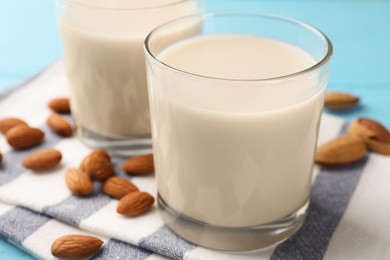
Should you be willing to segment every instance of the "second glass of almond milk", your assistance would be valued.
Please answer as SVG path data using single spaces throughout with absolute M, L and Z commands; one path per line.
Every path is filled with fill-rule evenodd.
M 310 198 L 313 165 L 320 119 L 332 50 L 332 45 L 326 36 L 311 26 L 296 20 L 272 15 L 244 13 L 218 13 L 185 17 L 165 24 L 152 31 L 145 41 L 149 95 L 151 109 L 153 148 L 158 190 L 158 201 L 161 214 L 168 227 L 185 239 L 201 246 L 222 250 L 245 251 L 269 247 L 285 240 L 294 234 L 304 223 Z M 184 35 L 172 41 L 165 41 L 165 35 L 183 25 L 197 23 L 202 26 L 198 34 Z
M 146 35 L 157 26 L 170 20 L 180 17 L 200 12 L 202 8 L 202 0 L 115 0 L 57 0 L 58 19 L 63 48 L 65 65 L 70 92 L 71 110 L 77 129 L 78 135 L 84 143 L 94 148 L 103 148 L 115 154 L 129 155 L 149 152 L 151 148 L 150 130 L 150 120 L 143 45 Z M 197 28 L 192 26 L 179 28 L 175 33 L 167 36 L 168 40 L 179 35 L 188 35 L 196 33 Z

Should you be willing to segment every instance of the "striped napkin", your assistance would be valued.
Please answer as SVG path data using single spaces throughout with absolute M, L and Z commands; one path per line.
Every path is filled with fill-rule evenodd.
M 46 104 L 51 98 L 68 95 L 62 63 L 56 63 L 23 85 L 0 94 L 0 118 L 13 116 L 23 118 L 32 126 L 41 128 L 46 134 L 45 140 L 40 146 L 27 150 L 15 151 L 10 148 L 3 137 L 0 137 L 0 150 L 3 154 L 3 161 L 0 167 L 0 235 L 38 258 L 47 259 L 55 259 L 50 252 L 50 245 L 59 236 L 76 233 L 91 234 L 101 238 L 105 243 L 102 249 L 90 258 L 95 259 L 208 259 L 225 260 L 236 259 L 390 259 L 390 157 L 370 153 L 363 160 L 349 166 L 334 168 L 315 168 L 311 201 L 307 221 L 297 234 L 285 242 L 266 251 L 247 253 L 230 253 L 211 250 L 196 246 L 181 239 L 171 232 L 163 223 L 158 214 L 156 207 L 145 215 L 133 218 L 126 218 L 116 213 L 117 200 L 112 199 L 102 193 L 99 186 L 92 195 L 84 198 L 73 196 L 65 186 L 64 175 L 67 168 L 78 167 L 81 161 L 91 150 L 82 144 L 75 138 L 61 138 L 50 131 L 44 122 L 51 113 Z M 48 172 L 37 174 L 23 168 L 20 162 L 32 151 L 53 146 L 63 153 L 63 160 L 60 166 Z M 342 119 L 323 114 L 320 132 L 319 144 L 325 142 L 345 132 L 346 124 Z M 156 188 L 154 176 L 130 178 L 139 188 L 156 196 Z M 117 175 L 129 177 L 119 170 L 121 159 L 113 158 Z

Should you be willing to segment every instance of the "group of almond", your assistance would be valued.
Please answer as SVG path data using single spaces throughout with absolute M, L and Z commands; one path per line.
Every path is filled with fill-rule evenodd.
M 366 154 L 367 150 L 384 155 L 390 155 L 390 133 L 388 129 L 380 123 L 374 120 L 367 118 L 358 118 L 351 123 L 348 129 L 348 133 L 318 147 L 315 161 L 317 164 L 324 165 L 343 165 L 355 162 L 361 160 Z M 359 98 L 348 93 L 328 92 L 325 98 L 325 107 L 332 109 L 346 109 L 354 106 L 358 104 Z
M 93 181 L 104 182 L 102 186 L 103 192 L 112 197 L 119 200 L 117 208 L 118 213 L 125 216 L 137 216 L 149 210 L 154 205 L 154 198 L 149 193 L 140 191 L 134 184 L 127 179 L 115 175 L 110 156 L 105 150 L 95 150 L 83 159 L 78 169 L 74 168 L 68 169 L 65 174 L 65 181 L 67 186 L 72 193 L 77 196 L 85 196 L 91 194 L 94 189 Z M 31 148 L 39 144 L 44 140 L 45 134 L 41 129 L 31 127 L 23 120 L 18 118 L 11 117 L 0 119 L 0 132 L 4 134 L 9 145 L 13 148 L 18 150 Z M 53 242 L 51 249 L 53 255 L 59 257 L 80 257 L 87 256 L 97 251 L 102 246 L 103 241 L 95 237 L 80 235 L 68 235 L 59 238 Z M 68 137 L 73 135 L 73 130 L 71 125 L 62 114 L 70 113 L 70 106 L 68 98 L 57 98 L 50 101 L 48 105 L 55 113 L 49 116 L 47 120 L 47 124 L 52 131 L 64 137 Z M 42 149 L 29 155 L 23 160 L 22 165 L 26 168 L 35 171 L 42 171 L 54 168 L 59 164 L 62 158 L 62 153 L 55 149 Z M 133 157 L 125 161 L 121 166 L 122 171 L 132 175 L 146 175 L 154 172 L 153 154 L 146 154 Z M 0 152 L 0 163 L 2 160 L 2 155 Z

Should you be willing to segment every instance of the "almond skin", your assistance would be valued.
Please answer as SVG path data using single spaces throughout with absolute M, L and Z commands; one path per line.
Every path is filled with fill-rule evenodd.
M 51 109 L 55 112 L 60 113 L 69 113 L 70 111 L 70 105 L 69 98 L 68 98 L 62 97 L 64 98 L 55 98 L 49 101 L 48 106 Z
M 1 120 L 0 121 L 0 132 L 4 134 L 6 134 L 8 130 L 17 125 L 23 125 L 27 126 L 27 123 L 21 119 L 15 118 L 9 117 L 11 118 L 4 118 Z
M 121 198 L 118 204 L 117 211 L 120 214 L 127 216 L 136 216 L 141 214 L 147 211 L 152 207 L 154 202 L 154 198 L 149 193 L 137 191 L 134 191 Z
M 69 189 L 72 193 L 76 195 L 83 196 L 90 194 L 93 190 L 93 184 L 89 176 L 84 172 L 78 169 L 72 168 L 66 172 L 65 177 L 66 184 Z
M 24 159 L 23 163 L 22 163 L 24 167 L 29 169 L 36 170 L 43 170 L 52 168 L 56 166 L 61 161 L 62 157 L 62 155 L 60 151 L 53 149 L 45 149 L 33 153 Z
M 82 163 L 82 170 L 86 172 L 92 179 L 99 181 L 103 181 L 110 177 L 114 175 L 114 171 L 112 163 L 110 161 L 103 157 L 97 156 L 88 156 Z
M 327 92 L 325 96 L 324 106 L 327 108 L 332 109 L 338 110 L 345 109 L 352 107 L 358 104 L 359 102 L 359 97 L 356 96 L 348 93 L 338 92 Z
M 363 140 L 357 136 L 351 135 L 346 135 L 337 138 L 331 141 L 320 146 L 317 150 L 315 161 L 317 164 L 324 165 L 343 165 L 351 163 L 359 160 L 364 157 L 367 149 L 365 144 Z
M 72 136 L 73 132 L 73 130 L 71 126 L 67 120 L 62 116 L 58 114 L 53 114 L 47 119 L 47 123 L 50 128 L 55 132 L 60 135 L 65 136 L 63 137 L 68 137 Z
M 147 154 L 145 155 L 141 155 L 130 158 L 124 162 L 121 166 L 121 168 L 124 172 L 135 175 L 144 175 L 149 174 L 154 172 L 154 169 L 153 154 Z
M 67 235 L 59 238 L 54 241 L 51 246 L 51 251 L 52 255 L 57 257 L 64 258 L 77 258 L 86 257 L 91 255 L 95 253 L 100 249 L 104 242 L 98 238 L 90 236 L 82 235 Z
M 378 141 L 383 142 L 390 143 L 390 132 L 380 123 L 371 119 L 366 118 L 362 118 L 358 120 L 358 121 L 360 125 L 367 128 L 373 132 L 374 134 L 374 136 L 370 137 Z
M 44 138 L 44 134 L 41 130 L 36 128 L 32 128 L 28 126 L 22 125 L 18 125 L 8 130 L 6 136 L 8 144 L 14 148 L 19 149 L 29 148 L 41 143 Z
M 137 191 L 138 191 L 138 189 L 135 185 L 125 178 L 119 177 L 113 176 L 115 177 L 111 177 L 106 180 L 103 186 L 103 191 L 108 195 L 114 198 L 119 199 L 132 192 Z

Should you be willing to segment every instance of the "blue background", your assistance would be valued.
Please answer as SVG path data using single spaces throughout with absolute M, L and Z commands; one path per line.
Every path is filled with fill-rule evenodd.
M 361 96 L 362 104 L 358 107 L 348 111 L 333 113 L 348 120 L 364 116 L 377 119 L 390 128 L 390 1 L 383 0 L 313 0 L 292 0 L 288 1 L 276 0 L 206 0 L 206 11 L 217 10 L 247 10 L 286 15 L 310 23 L 325 33 L 332 41 L 335 49 L 332 63 L 328 89 L 351 92 Z M 0 0 L 0 92 L 10 86 L 19 84 L 54 61 L 60 58 L 61 50 L 55 21 L 54 8 L 54 0 Z M 32 259 L 32 257 L 3 240 L 0 240 L 0 259 Z

